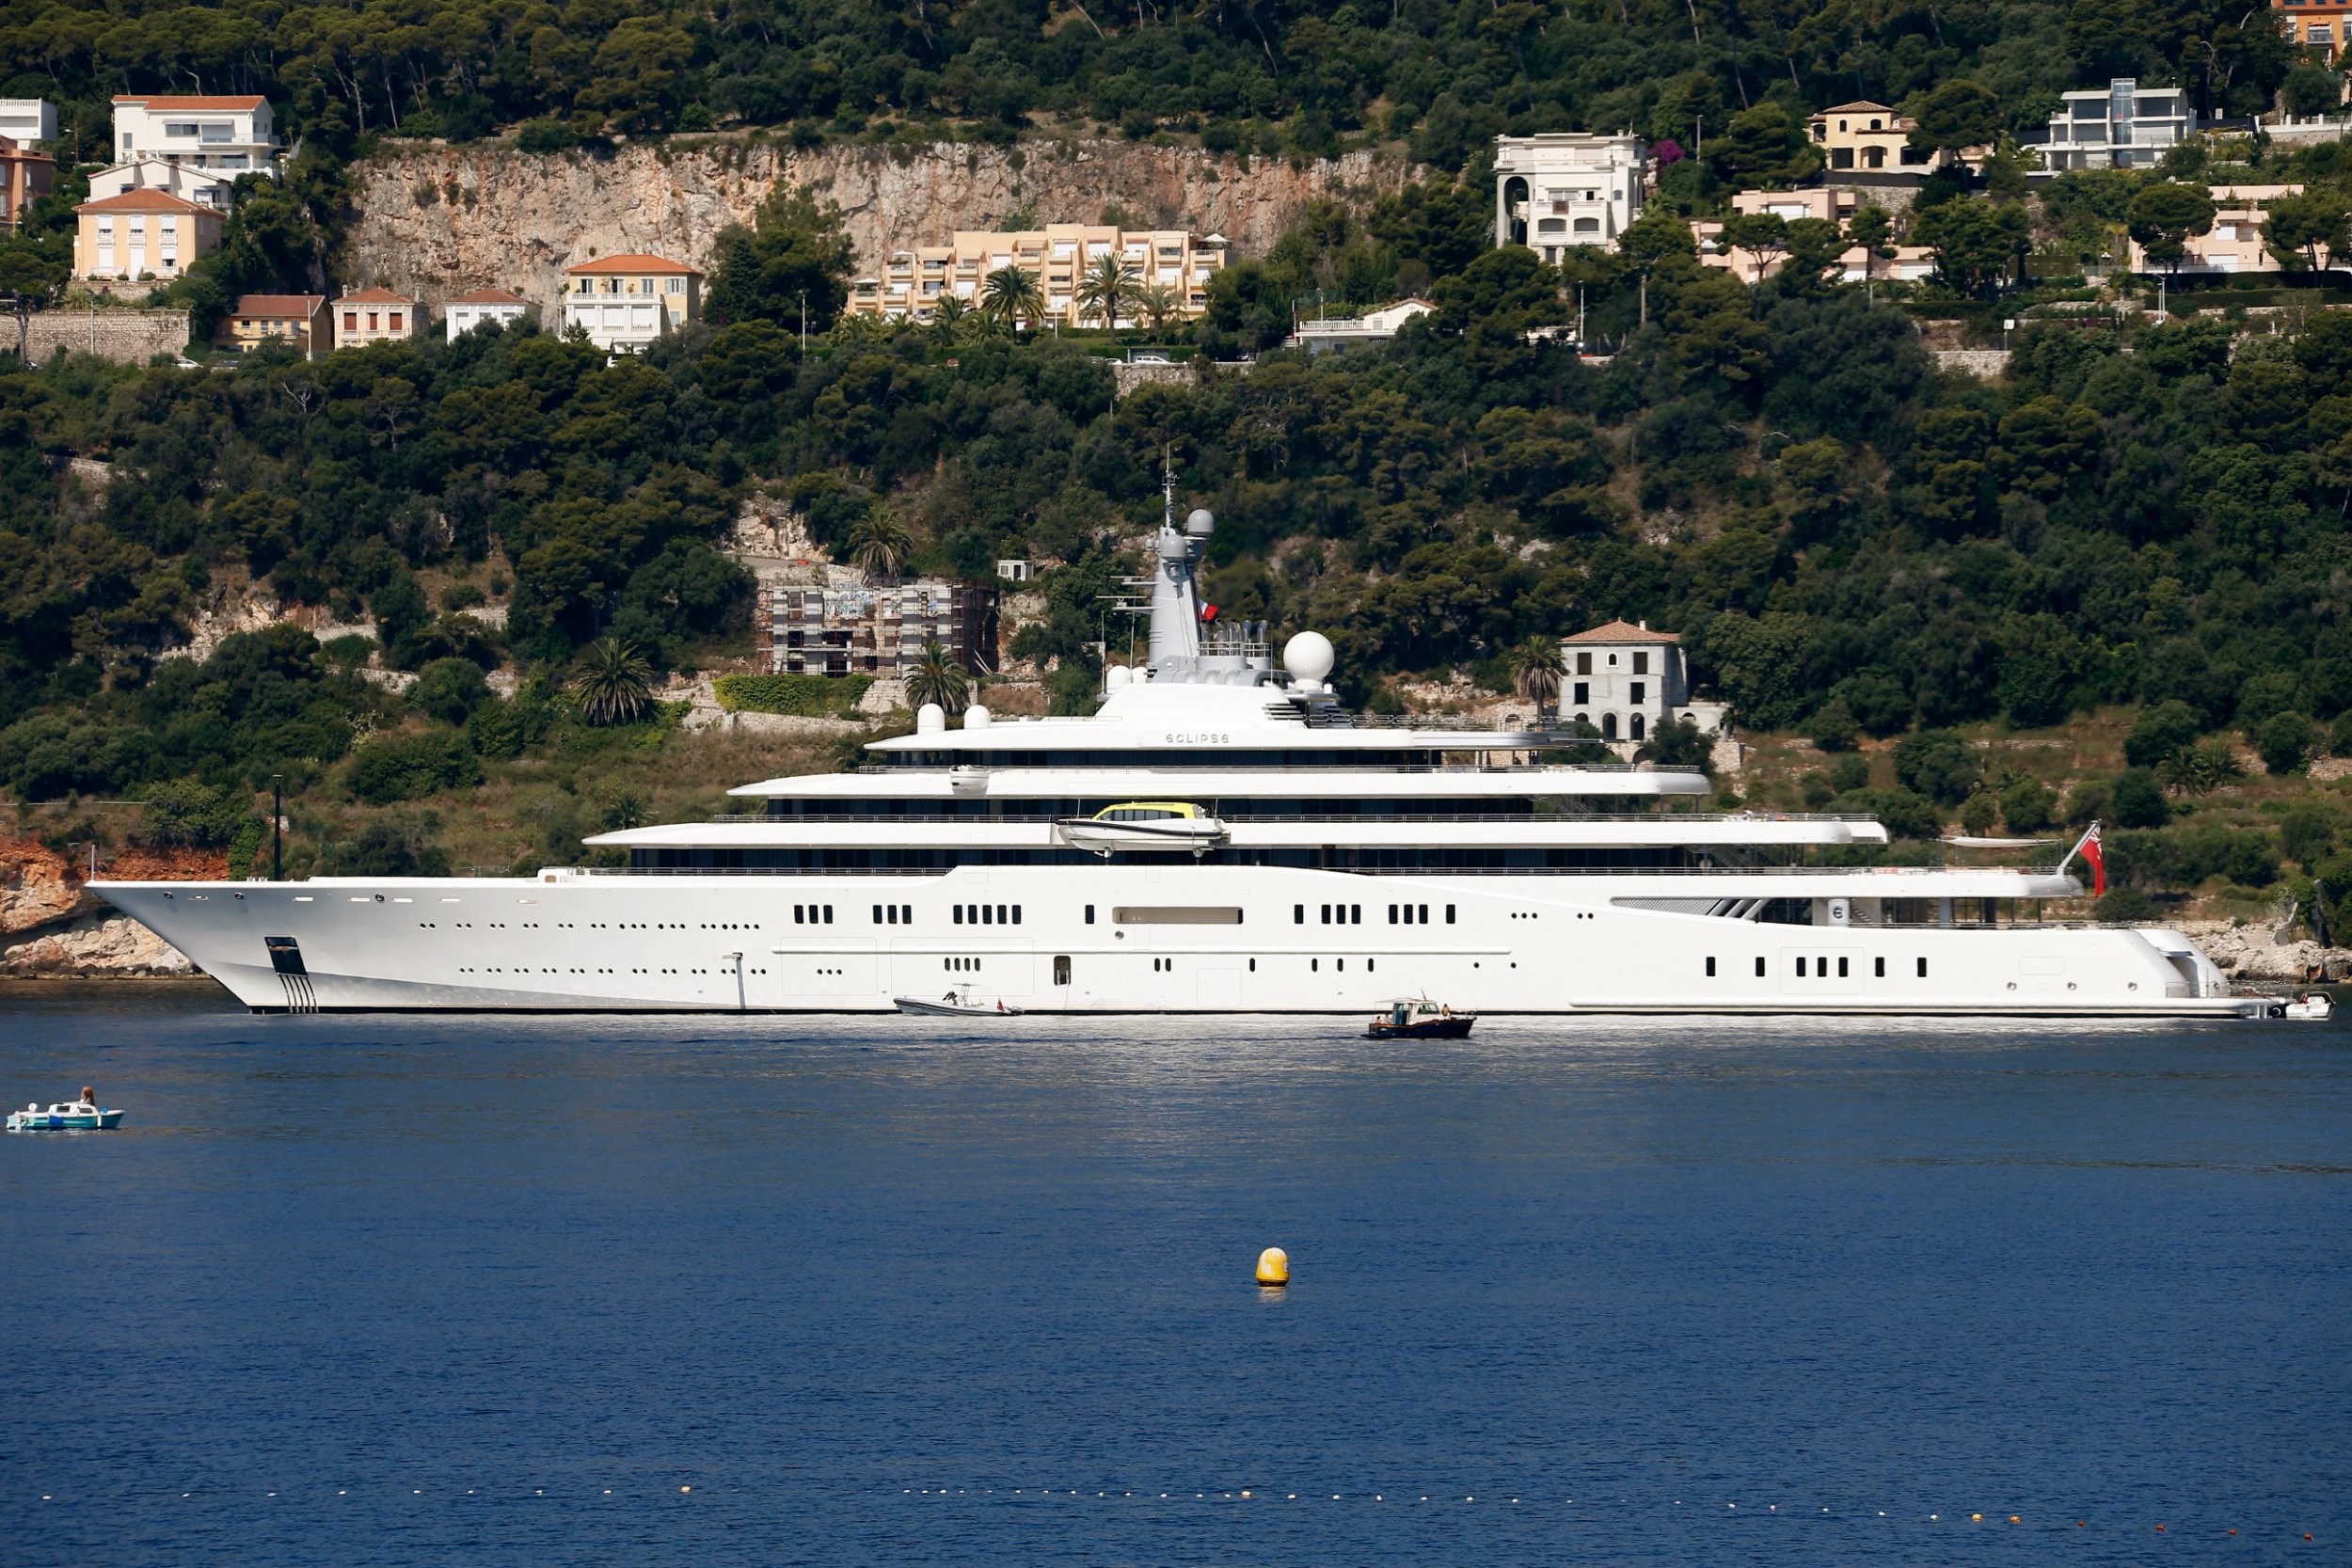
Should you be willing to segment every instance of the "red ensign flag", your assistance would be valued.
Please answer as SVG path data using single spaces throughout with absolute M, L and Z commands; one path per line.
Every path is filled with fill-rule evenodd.
M 2094 878 L 2093 896 L 2104 895 L 2106 888 L 2106 877 L 2099 825 L 2094 823 L 2084 839 L 2081 852 L 2093 870 Z

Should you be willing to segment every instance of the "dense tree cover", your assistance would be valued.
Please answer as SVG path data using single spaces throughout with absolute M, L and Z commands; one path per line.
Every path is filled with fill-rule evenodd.
M 1484 253 L 1434 287 L 1439 309 L 1389 349 L 1314 364 L 1276 354 L 1248 376 L 1141 389 L 1113 407 L 1108 368 L 1072 342 L 993 338 L 944 351 L 928 332 L 864 333 L 804 356 L 794 335 L 756 315 L 610 365 L 586 345 L 496 332 L 201 374 L 66 362 L 0 379 L 13 483 L 0 499 L 0 645 L 9 718 L 151 681 L 213 571 L 249 570 L 289 599 L 375 616 L 391 664 L 438 670 L 421 701 L 453 723 L 480 699 L 448 661 L 563 663 L 589 638 L 612 635 L 670 666 L 743 605 L 743 577 L 712 547 L 739 493 L 761 481 L 786 488 L 835 549 L 889 531 L 925 566 L 978 576 L 1000 554 L 1089 559 L 1112 526 L 1150 515 L 1163 448 L 1221 515 L 1213 594 L 1235 613 L 1330 629 L 1360 695 L 1386 672 L 1491 661 L 1526 637 L 1615 614 L 1682 626 L 1698 663 L 1752 725 L 1889 734 L 1993 716 L 2038 726 L 2103 701 L 2176 702 L 2202 730 L 2263 726 L 2283 712 L 2330 721 L 2352 704 L 2342 581 L 2352 460 L 2352 318 L 2322 312 L 2292 335 L 2232 341 L 2221 324 L 2035 329 L 2000 384 L 1937 378 L 1904 316 L 1795 271 L 1755 291 L 1665 244 L 1648 261 L 1587 252 L 1557 270 L 1520 248 Z M 477 620 L 429 605 L 413 574 L 495 557 L 514 578 L 503 646 Z M 1565 317 L 1571 283 L 1628 343 L 1605 370 L 1529 333 Z M 1234 268 L 1204 333 L 1247 328 L 1247 303 L 1269 264 Z M 96 496 L 47 477 L 48 461 L 72 451 L 110 457 L 113 482 Z M 2261 745 L 2284 756 L 2296 740 L 2286 725 Z
M 1497 132 L 1617 126 L 1704 144 L 1727 178 L 1772 172 L 1798 150 L 1789 128 L 1805 109 L 1857 98 L 1924 102 L 1923 134 L 1947 142 L 2047 117 L 2059 91 L 2125 74 L 2187 85 L 2208 114 L 2267 108 L 2293 57 L 2265 11 L 2203 0 L 1970 0 L 1856 5 L 1852 0 L 1511 0 L 1510 4 L 1400 0 L 1387 8 L 1298 3 L 1090 7 L 1074 0 L 977 0 L 961 5 L 739 0 L 716 8 L 668 0 L 540 0 L 511 7 L 365 0 L 356 5 L 24 0 L 0 18 L 0 83 L 73 105 L 76 140 L 90 157 L 103 152 L 103 96 L 115 90 L 268 93 L 288 131 L 340 154 L 374 134 L 472 138 L 521 122 L 526 148 L 554 150 L 583 135 L 790 124 L 806 136 L 860 132 L 876 117 L 955 120 L 1006 135 L 1034 114 L 1089 119 L 1142 135 L 1163 127 L 1200 132 L 1212 147 L 1325 152 L 1353 135 L 1412 136 L 1417 155 L 1452 164 Z

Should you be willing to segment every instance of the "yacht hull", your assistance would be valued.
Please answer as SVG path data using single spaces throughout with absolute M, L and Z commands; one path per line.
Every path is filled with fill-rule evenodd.
M 895 998 L 964 986 L 1033 1013 L 1365 1015 L 1402 991 L 1447 996 L 1482 1015 L 1600 1013 L 1866 1016 L 2232 1017 L 2248 1011 L 2209 962 L 2175 932 L 2091 927 L 1803 926 L 1622 906 L 1661 890 L 1657 875 L 1438 876 L 1115 862 L 1100 866 L 1014 866 L 867 876 L 543 873 L 539 879 L 328 880 L 301 883 L 92 883 L 92 890 L 152 928 L 256 1011 L 895 1012 Z M 1690 880 L 1734 901 L 1741 890 L 1721 872 Z

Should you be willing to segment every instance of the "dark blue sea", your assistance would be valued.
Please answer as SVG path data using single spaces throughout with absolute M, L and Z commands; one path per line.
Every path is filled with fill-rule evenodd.
M 2352 1028 L 2337 1025 L 2010 1026 L 1491 1020 L 1462 1044 L 1374 1045 L 1337 1021 L 859 1022 L 748 1019 L 250 1018 L 206 987 L 0 992 L 0 1102 L 47 1101 L 87 1083 L 131 1114 L 119 1133 L 0 1137 L 0 1560 L 12 1564 L 846 1563 L 2334 1563 L 2352 1561 Z M 1295 1283 L 1262 1293 L 1251 1267 L 1263 1245 L 1288 1249 Z

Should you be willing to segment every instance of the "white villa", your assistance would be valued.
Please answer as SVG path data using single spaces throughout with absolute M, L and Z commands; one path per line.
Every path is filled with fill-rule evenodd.
M 260 96 L 118 95 L 113 99 L 114 151 L 118 166 L 151 159 L 215 171 L 232 181 L 238 173 L 256 171 L 275 175 L 278 152 L 270 103 Z
M 1496 137 L 1496 244 L 1531 245 L 1548 261 L 1557 261 L 1561 250 L 1573 245 L 1613 246 L 1626 227 L 1640 215 L 1648 161 L 1645 142 L 1634 135 L 1546 134 Z
M 1561 640 L 1564 670 L 1559 705 L 1562 716 L 1596 725 L 1605 741 L 1637 743 L 1647 739 L 1659 724 L 1670 719 L 1688 719 L 1708 734 L 1721 734 L 1726 711 L 1722 704 L 1691 702 L 1679 636 L 1618 620 Z
M 522 320 L 532 316 L 532 306 L 524 297 L 495 288 L 483 288 L 456 296 L 442 303 L 446 337 L 452 341 L 477 326 L 493 323 L 502 325 Z

